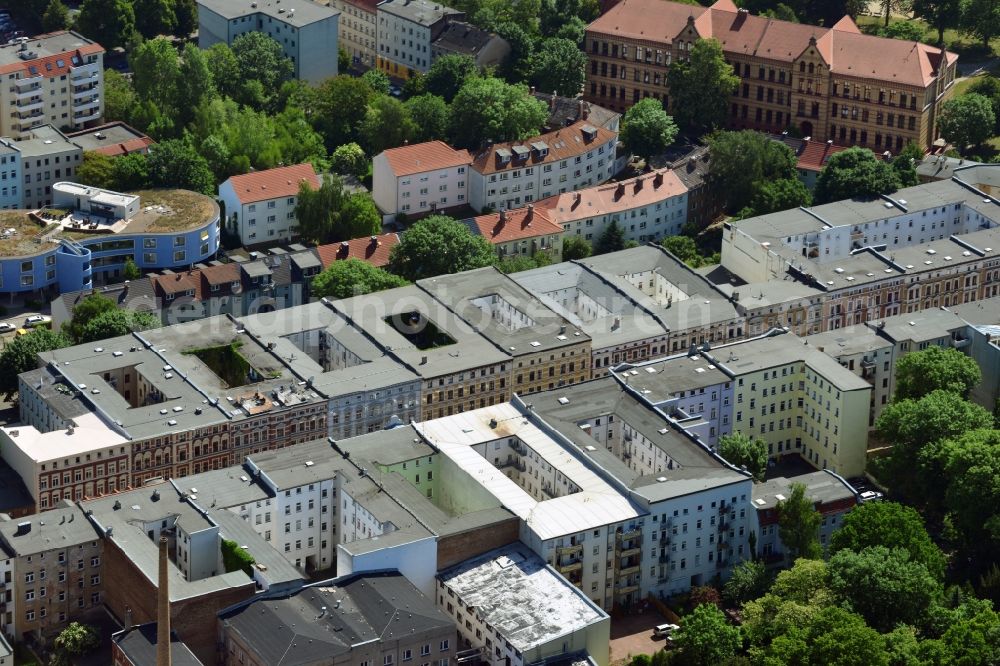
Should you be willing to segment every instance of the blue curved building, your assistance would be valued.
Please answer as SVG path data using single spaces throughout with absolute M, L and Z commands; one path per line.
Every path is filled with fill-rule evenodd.
M 70 292 L 120 280 L 127 260 L 131 258 L 142 271 L 169 269 L 185 270 L 216 255 L 220 242 L 220 211 L 217 203 L 209 197 L 187 190 L 151 190 L 127 194 L 66 182 L 53 185 L 53 206 L 36 211 L 0 211 L 0 293 Z

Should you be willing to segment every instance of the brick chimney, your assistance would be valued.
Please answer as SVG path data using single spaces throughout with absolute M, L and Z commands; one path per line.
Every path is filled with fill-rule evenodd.
M 504 209 L 499 212 L 499 222 L 502 227 L 507 221 L 507 213 Z
M 157 641 L 156 666 L 171 666 L 171 633 L 168 573 L 169 560 L 168 555 L 168 539 L 162 535 L 159 541 L 159 558 L 157 604 Z
M 529 224 L 532 221 L 534 208 L 533 204 L 528 203 L 525 218 L 525 222 Z

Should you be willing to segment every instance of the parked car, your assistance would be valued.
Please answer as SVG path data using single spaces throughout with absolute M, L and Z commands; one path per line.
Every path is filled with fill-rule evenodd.
M 24 326 L 27 328 L 39 326 L 47 323 L 51 322 L 51 318 L 47 316 L 43 315 L 33 315 L 26 318 Z
M 0 333 L 5 332 L 14 331 L 17 327 L 11 323 L 5 322 L 0 322 Z
M 859 498 L 862 503 L 873 501 L 879 501 L 883 499 L 884 495 L 880 492 L 868 490 L 864 492 L 860 493 Z
M 15 337 L 19 337 L 30 334 L 29 333 L 29 331 L 23 328 L 18 328 L 15 333 Z
M 653 637 L 656 638 L 671 638 L 676 631 L 680 629 L 679 625 L 670 623 L 669 623 L 659 625 L 654 628 Z

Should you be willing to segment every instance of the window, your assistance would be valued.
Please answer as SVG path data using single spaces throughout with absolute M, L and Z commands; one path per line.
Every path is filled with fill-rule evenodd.
M 391 653 L 389 654 L 384 655 L 383 660 L 383 665 L 386 666 L 390 666 L 394 663 L 393 656 Z
M 440 642 L 440 651 L 445 652 L 443 651 L 448 651 L 450 648 L 450 643 L 447 639 Z

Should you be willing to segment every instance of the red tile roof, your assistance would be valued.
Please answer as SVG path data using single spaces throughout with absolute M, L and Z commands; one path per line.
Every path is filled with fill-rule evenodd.
M 479 234 L 494 244 L 498 244 L 525 239 L 535 238 L 540 236 L 561 235 L 564 229 L 549 218 L 549 211 L 530 204 L 526 207 L 488 214 L 473 218 L 468 222 Z
M 311 164 L 305 163 L 296 165 L 276 168 L 230 177 L 227 182 L 231 184 L 236 195 L 243 204 L 252 203 L 277 198 L 294 196 L 298 193 L 300 183 L 305 182 L 318 189 L 320 185 L 319 180 Z
M 718 39 L 726 52 L 790 62 L 798 58 L 815 38 L 817 48 L 833 74 L 893 82 L 916 87 L 927 87 L 932 83 L 941 59 L 941 50 L 925 44 L 861 34 L 853 20 L 846 16 L 830 28 L 797 24 L 754 15 L 738 10 L 730 0 L 720 0 L 708 9 L 660 0 L 623 0 L 588 26 L 588 31 L 602 35 L 671 44 L 693 18 L 700 37 Z M 946 61 L 949 66 L 957 60 L 957 54 L 946 52 Z
M 813 171 L 820 171 L 825 165 L 830 156 L 834 154 L 847 149 L 847 147 L 820 141 L 808 140 L 810 141 L 803 141 L 802 147 L 797 157 L 797 168 Z
M 319 246 L 315 248 L 324 269 L 337 260 L 352 258 L 359 259 L 377 267 L 383 267 L 387 265 L 391 251 L 399 242 L 399 237 L 395 232 L 372 237 L 357 238 L 347 241 Z
M 382 153 L 385 157 L 394 175 L 398 177 L 470 164 L 473 159 L 467 150 L 457 150 L 442 141 L 430 141 L 386 150 Z
M 571 221 L 633 209 L 684 194 L 688 189 L 673 170 L 665 168 L 617 183 L 610 183 L 577 191 L 560 194 L 538 201 L 535 210 L 540 210 L 558 225 Z
M 147 152 L 149 148 L 154 142 L 150 137 L 138 138 L 129 140 L 112 145 L 97 148 L 94 152 L 114 157 L 128 154 L 136 152 Z
M 150 276 L 154 283 L 157 295 L 162 296 L 190 291 L 194 292 L 193 298 L 201 301 L 202 295 L 200 270 L 194 270 L 193 271 L 171 274 Z
M 24 72 L 25 77 L 40 76 L 52 77 L 67 74 L 72 69 L 86 63 L 73 64 L 72 57 L 79 56 L 82 61 L 88 56 L 104 52 L 104 47 L 99 44 L 91 43 L 82 46 L 32 60 L 21 60 L 0 66 L 0 75 Z M 69 34 L 68 29 L 34 37 L 27 42 L 29 51 L 32 43 L 52 36 Z M 31 73 L 30 67 L 35 67 L 37 72 Z M 60 59 L 63 64 L 59 66 Z M 81 39 L 80 35 L 75 35 Z M 47 69 L 50 65 L 52 69 Z
M 618 133 L 604 128 L 596 128 L 587 121 L 580 120 L 566 127 L 535 137 L 524 140 L 491 145 L 476 156 L 471 167 L 478 172 L 488 174 L 561 161 L 584 153 L 615 139 Z M 497 150 L 505 149 L 512 152 L 513 147 L 527 148 L 527 158 L 518 160 L 512 156 L 506 163 L 501 163 L 497 157 Z M 542 158 L 537 151 L 532 149 L 532 145 L 539 142 L 547 144 L 547 154 Z M 593 139 L 587 140 L 584 128 L 593 130 Z

